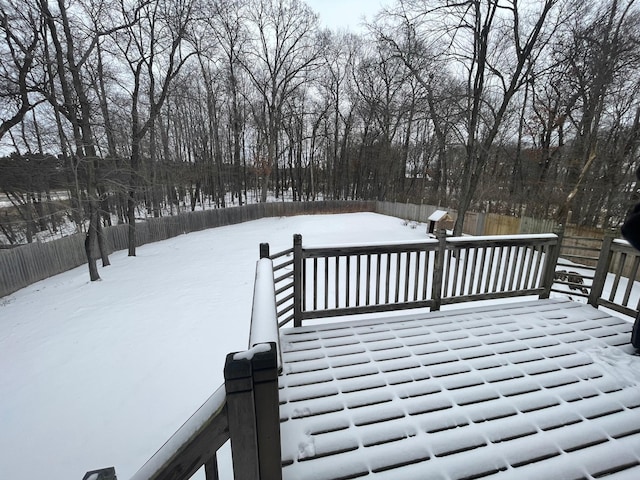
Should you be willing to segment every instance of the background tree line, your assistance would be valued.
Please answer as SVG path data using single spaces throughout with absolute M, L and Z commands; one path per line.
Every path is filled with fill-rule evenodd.
M 0 161 L 0 187 L 11 207 L 0 210 L 0 227 L 7 242 L 31 241 L 39 230 L 55 231 L 72 225 L 87 232 L 87 250 L 92 278 L 98 278 L 94 259 L 100 255 L 100 228 L 113 222 L 129 222 L 130 233 L 129 255 L 135 255 L 135 219 L 172 214 L 184 209 L 213 208 L 265 200 L 372 199 L 434 204 L 458 210 L 462 219 L 465 210 L 527 215 L 602 227 L 617 225 L 630 207 L 640 138 L 640 12 L 635 0 L 544 0 L 533 2 L 507 0 L 399 0 L 379 13 L 363 33 L 326 30 L 304 0 L 0 0 L 0 140 L 4 157 Z

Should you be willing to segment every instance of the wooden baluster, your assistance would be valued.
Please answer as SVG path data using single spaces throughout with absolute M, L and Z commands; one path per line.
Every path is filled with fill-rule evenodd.
M 294 288 L 294 327 L 297 327 L 301 326 L 303 306 L 303 301 L 304 295 L 302 281 L 302 264 L 303 260 L 302 243 L 302 236 L 296 233 L 293 237 L 293 245 L 294 265 L 293 263 L 294 280 L 293 284 Z

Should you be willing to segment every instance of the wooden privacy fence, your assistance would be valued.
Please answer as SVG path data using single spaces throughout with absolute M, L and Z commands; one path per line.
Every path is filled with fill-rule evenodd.
M 448 238 L 441 230 L 437 239 L 408 243 L 390 243 L 381 245 L 308 247 L 302 245 L 302 237 L 295 234 L 293 248 L 270 256 L 274 260 L 276 299 L 278 321 L 281 326 L 293 320 L 295 326 L 300 326 L 303 320 L 348 314 L 381 312 L 413 308 L 429 308 L 436 311 L 443 305 L 469 301 L 532 295 L 548 298 L 552 284 L 559 248 L 559 237 L 555 234 L 509 236 Z M 263 247 L 263 255 L 268 255 L 268 247 Z
M 464 233 L 471 235 L 494 235 L 533 234 L 553 231 L 558 225 L 552 220 L 511 216 L 489 213 L 467 212 L 464 221 Z M 432 205 L 384 202 L 378 201 L 375 208 L 375 212 L 412 221 L 427 223 L 429 216 L 437 210 L 447 209 L 443 207 L 437 207 Z M 453 209 L 448 209 L 448 213 L 455 219 L 457 215 L 457 211 Z
M 267 217 L 325 213 L 374 212 L 407 220 L 427 223 L 429 216 L 442 207 L 402 203 L 363 201 L 322 201 L 318 202 L 280 202 L 255 204 L 229 208 L 198 211 L 151 219 L 136 224 L 136 246 L 174 237 L 178 235 L 210 228 L 235 224 Z M 86 263 L 84 251 L 84 234 L 77 234 L 54 241 L 30 244 L 8 249 L 0 249 L 0 298 L 33 283 Z M 556 227 L 553 221 L 537 219 L 470 212 L 465 217 L 464 232 L 471 235 L 540 233 L 552 231 Z M 128 224 L 104 228 L 108 252 L 128 249 Z M 583 227 L 567 226 L 566 237 L 603 238 L 602 230 Z M 568 254 L 585 255 L 579 243 L 571 251 L 565 250 Z M 455 219 L 456 211 L 451 209 L 450 213 Z
M 362 212 L 375 210 L 375 202 L 341 201 L 323 201 L 319 202 L 295 202 L 261 203 L 223 209 L 216 209 L 184 213 L 179 215 L 154 218 L 136 224 L 136 245 L 138 246 L 174 237 L 182 234 L 269 217 L 287 216 L 309 214 Z M 51 242 L 22 245 L 14 248 L 0 250 L 0 297 L 8 295 L 33 283 L 66 271 L 86 263 L 84 248 L 85 234 L 75 234 Z M 103 228 L 108 252 L 128 249 L 128 224 Z

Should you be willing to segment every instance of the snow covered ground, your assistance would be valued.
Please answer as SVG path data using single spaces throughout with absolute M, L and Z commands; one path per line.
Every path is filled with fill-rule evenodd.
M 360 243 L 420 240 L 425 239 L 425 225 L 412 228 L 400 219 L 369 213 L 273 218 L 193 233 L 138 248 L 138 257 L 129 258 L 124 251 L 111 255 L 112 266 L 100 270 L 103 281 L 90 283 L 84 266 L 33 285 L 0 300 L 0 479 L 29 480 L 45 474 L 51 480 L 80 480 L 86 471 L 114 465 L 119 479 L 129 479 L 223 381 L 222 370 L 226 353 L 247 348 L 255 266 L 260 242 L 270 242 L 272 253 L 291 247 L 293 233 L 302 233 L 305 244 Z M 222 457 L 221 478 L 230 479 L 228 451 Z
M 252 293 L 259 242 L 270 242 L 272 253 L 291 247 L 293 233 L 301 233 L 305 242 L 316 244 L 416 240 L 426 238 L 423 226 L 413 229 L 396 218 L 367 213 L 345 215 L 274 218 L 203 231 L 140 247 L 136 258 L 129 258 L 124 251 L 111 255 L 112 266 L 99 270 L 103 281 L 91 283 L 83 266 L 33 285 L 0 300 L 0 479 L 29 480 L 45 475 L 52 480 L 81 480 L 86 471 L 114 465 L 119 479 L 128 479 L 208 397 L 223 382 L 222 369 L 226 353 L 247 348 Z M 229 471 L 221 466 L 221 478 L 229 478 Z

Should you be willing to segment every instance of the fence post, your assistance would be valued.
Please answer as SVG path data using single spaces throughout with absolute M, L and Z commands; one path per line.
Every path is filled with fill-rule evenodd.
M 227 355 L 224 370 L 226 396 L 230 439 L 231 443 L 234 479 L 241 480 L 253 480 L 259 478 L 259 461 L 258 456 L 255 402 L 253 386 L 251 359 L 244 355 L 231 353 Z
M 302 236 L 299 234 L 294 234 L 293 239 L 293 286 L 294 300 L 293 298 L 294 306 L 294 327 L 300 327 L 302 319 L 302 308 L 303 294 L 302 290 L 303 286 L 302 283 L 303 275 L 302 271 L 303 267 L 302 248 Z
M 269 258 L 270 256 L 270 248 L 269 243 L 260 243 L 259 250 L 260 254 L 260 258 Z
M 543 291 L 538 298 L 545 299 L 549 298 L 554 279 L 555 271 L 560 254 L 561 246 L 564 234 L 564 225 L 559 225 L 553 230 L 557 237 L 556 243 L 550 245 L 549 249 L 545 256 L 545 261 L 542 273 L 542 286 L 544 289 Z
M 616 235 L 616 230 L 612 229 L 608 229 L 605 233 L 593 280 L 590 292 L 588 299 L 588 303 L 597 309 L 599 305 L 599 300 L 602 294 L 613 253 L 611 249 L 613 241 Z
M 434 304 L 431 310 L 440 310 L 442 297 L 442 286 L 445 256 L 446 252 L 446 230 L 440 228 L 435 235 L 438 240 L 438 248 L 435 255 L 435 263 L 433 275 L 432 293 L 432 297 Z

